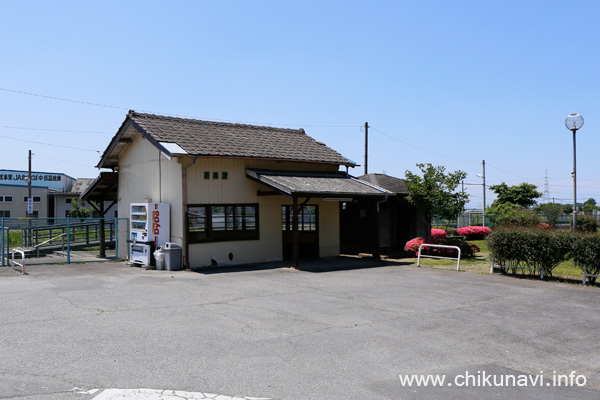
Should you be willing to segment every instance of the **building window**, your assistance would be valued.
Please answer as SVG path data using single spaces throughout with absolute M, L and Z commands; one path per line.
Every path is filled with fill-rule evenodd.
M 13 196 L 11 195 L 6 195 L 4 196 L 0 196 L 0 202 L 8 203 L 12 203 L 13 199 Z
M 222 172 L 221 177 L 222 180 L 227 180 L 228 178 L 228 172 Z
M 307 205 L 302 208 L 298 216 L 298 231 L 317 231 L 318 225 L 317 223 L 318 219 L 318 206 L 314 205 Z M 282 227 L 283 231 L 292 231 L 292 215 L 293 205 L 282 205 Z
M 66 203 L 67 204 L 71 204 L 71 203 L 73 199 L 74 198 L 67 198 L 65 199 Z
M 204 179 L 206 180 L 210 179 L 210 172 L 208 171 L 204 171 Z
M 41 201 L 41 197 L 39 196 L 32 196 L 34 204 L 35 203 L 40 203 Z M 28 196 L 24 196 L 24 201 L 26 204 L 28 200 Z
M 239 240 L 255 240 L 259 239 L 258 219 L 258 205 L 252 204 L 242 204 L 238 205 L 190 205 L 188 208 L 188 216 L 189 242 L 194 243 Z
M 213 172 L 213 178 L 214 180 L 218 180 L 219 178 L 219 173 L 217 172 Z
M 10 218 L 10 211 L 6 210 L 0 210 L 0 217 L 9 218 Z
M 34 210 L 31 217 L 34 218 L 38 218 L 39 214 L 39 211 L 35 210 Z

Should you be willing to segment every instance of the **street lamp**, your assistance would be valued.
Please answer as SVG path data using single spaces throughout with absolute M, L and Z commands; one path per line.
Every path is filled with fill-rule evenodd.
M 574 114 L 569 114 L 565 120 L 565 125 L 567 129 L 572 131 L 573 137 L 573 170 L 572 174 L 573 178 L 573 232 L 575 232 L 577 228 L 577 213 L 576 190 L 576 131 L 580 129 L 584 125 L 584 120 L 582 116 L 577 113 L 572 113 Z

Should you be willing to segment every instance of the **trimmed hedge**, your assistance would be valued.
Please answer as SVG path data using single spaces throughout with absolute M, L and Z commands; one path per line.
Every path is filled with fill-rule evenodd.
M 543 269 L 545 276 L 552 276 L 552 270 L 562 262 L 571 259 L 577 260 L 579 266 L 583 271 L 584 265 L 588 274 L 595 275 L 600 275 L 600 235 L 587 233 L 574 233 L 570 231 L 526 228 L 497 228 L 486 239 L 489 249 L 493 256 L 496 263 L 508 267 L 513 267 L 513 274 L 518 267 Z M 595 283 L 596 277 L 588 277 L 590 283 Z
M 573 245 L 573 255 L 578 262 L 578 266 L 583 270 L 585 265 L 587 274 L 594 275 L 600 275 L 600 235 L 596 234 L 580 234 L 576 236 Z M 588 278 L 590 283 L 594 284 L 598 278 L 592 276 Z
M 570 257 L 573 245 L 573 235 L 567 231 L 540 229 L 498 228 L 485 239 L 496 263 L 509 267 L 520 267 L 536 269 L 542 269 L 545 276 L 551 276 L 554 268 Z

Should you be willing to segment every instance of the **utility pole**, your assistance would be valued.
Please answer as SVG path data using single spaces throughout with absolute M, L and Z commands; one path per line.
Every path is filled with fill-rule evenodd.
M 364 174 L 367 175 L 368 173 L 368 122 L 365 122 L 364 126 L 365 130 L 365 145 L 364 164 Z
M 32 155 L 31 150 L 29 150 L 28 161 L 28 202 L 27 217 L 30 218 L 32 213 L 30 204 L 32 203 L 31 198 L 32 200 L 32 185 L 31 180 L 32 182 L 31 175 L 31 171 Z
M 32 180 L 31 171 L 32 155 L 31 150 L 29 150 L 28 161 L 28 179 L 27 177 L 28 185 L 28 192 L 27 211 L 26 215 L 28 219 L 28 225 L 29 229 L 28 236 L 29 236 L 28 241 L 31 242 L 32 237 L 31 224 L 31 220 L 33 213 L 33 209 L 32 186 Z M 30 243 L 25 245 L 32 245 Z

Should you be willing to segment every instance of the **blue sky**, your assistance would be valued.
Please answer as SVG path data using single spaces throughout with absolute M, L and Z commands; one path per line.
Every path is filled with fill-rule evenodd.
M 568 113 L 581 112 L 586 122 L 577 135 L 578 200 L 600 199 L 600 171 L 596 164 L 600 141 L 600 55 L 600 4 L 596 1 L 256 1 L 2 1 L 0 17 L 0 138 L 2 145 L 1 169 L 27 169 L 27 150 L 33 150 L 33 170 L 66 173 L 74 177 L 96 177 L 96 163 L 129 110 L 265 125 L 303 127 L 307 133 L 362 165 L 364 149 L 364 122 L 369 121 L 369 171 L 403 177 L 406 170 L 417 171 L 415 163 L 429 163 L 467 172 L 472 207 L 482 207 L 481 162 L 486 159 L 486 184 L 533 182 L 543 193 L 546 170 L 549 196 L 563 203 L 572 203 L 572 135 L 563 125 Z M 361 176 L 364 167 L 357 167 L 350 173 Z M 488 205 L 494 194 L 488 191 Z

